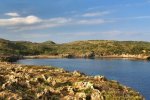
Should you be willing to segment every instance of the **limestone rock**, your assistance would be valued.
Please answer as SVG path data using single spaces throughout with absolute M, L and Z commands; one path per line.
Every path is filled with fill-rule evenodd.
M 78 89 L 79 90 L 94 89 L 93 88 L 93 84 L 89 82 L 75 82 L 74 87 Z
M 107 79 L 103 76 L 95 76 L 94 79 L 100 81 L 107 81 Z
M 81 73 L 77 71 L 74 71 L 73 74 L 75 76 L 81 76 Z
M 76 100 L 86 100 L 86 94 L 82 92 L 78 92 L 77 94 L 76 92 L 75 98 L 76 96 Z
M 95 89 L 94 89 L 91 94 L 91 100 L 105 100 L 100 91 Z

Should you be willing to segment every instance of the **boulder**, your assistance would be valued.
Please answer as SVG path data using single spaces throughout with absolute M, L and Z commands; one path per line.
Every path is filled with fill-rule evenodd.
M 85 54 L 85 58 L 94 58 L 95 57 L 95 53 L 96 52 L 93 51 L 89 52 Z
M 76 100 L 86 100 L 86 94 L 83 92 L 78 92 L 75 94 Z
M 107 81 L 107 79 L 103 76 L 94 76 L 94 79 L 98 81 Z
M 61 93 L 64 95 L 69 95 L 73 96 L 74 95 L 74 91 L 72 87 L 71 86 L 67 86 L 63 88 L 62 87 Z
M 91 94 L 91 100 L 104 100 L 104 98 L 99 90 L 94 89 Z
M 93 84 L 89 82 L 75 82 L 74 87 L 78 89 L 79 90 L 94 89 L 93 88 Z
M 51 81 L 52 83 L 53 78 L 50 76 L 49 76 L 46 81 L 50 83 Z
M 81 76 L 82 74 L 78 71 L 75 70 L 73 73 L 73 76 Z

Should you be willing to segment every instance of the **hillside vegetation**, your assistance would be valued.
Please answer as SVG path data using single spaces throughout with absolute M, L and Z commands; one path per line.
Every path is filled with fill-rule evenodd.
M 70 42 L 72 43 L 57 44 L 52 41 L 49 41 L 41 43 L 35 43 L 24 41 L 12 41 L 1 39 L 0 40 L 0 55 L 8 55 L 12 54 L 17 55 L 59 55 L 68 54 L 71 56 L 88 57 L 97 56 L 97 57 L 113 55 L 120 55 L 124 54 L 133 55 L 142 55 L 149 56 L 150 54 L 150 42 L 136 41 L 119 41 L 101 40 L 96 40 L 82 41 Z

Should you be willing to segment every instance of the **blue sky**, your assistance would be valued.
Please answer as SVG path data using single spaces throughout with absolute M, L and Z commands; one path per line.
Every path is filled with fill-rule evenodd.
M 54 41 L 58 43 L 62 43 L 80 40 L 131 40 L 150 41 L 150 0 L 1 0 L 0 7 L 0 38 L 12 40 L 21 40 L 37 42 L 41 42 L 45 41 L 50 40 Z

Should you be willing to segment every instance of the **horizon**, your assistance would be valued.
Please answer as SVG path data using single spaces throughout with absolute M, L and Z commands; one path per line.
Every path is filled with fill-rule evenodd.
M 126 0 L 122 1 L 116 0 L 109 0 L 101 1 L 97 0 L 93 1 L 89 0 L 75 0 L 77 1 L 69 0 L 63 0 L 51 1 L 47 0 L 43 1 L 33 1 L 27 0 L 23 1 L 13 0 L 14 1 L 4 0 L 0 5 L 0 38 L 13 41 L 27 41 L 36 42 L 53 41 L 57 43 L 66 43 L 75 41 L 90 40 L 105 40 L 128 41 L 141 41 L 150 42 L 150 28 L 149 30 L 150 22 L 150 16 L 149 12 L 150 8 L 150 0 Z
M 150 41 L 142 41 L 128 40 L 79 40 L 67 42 L 60 43 L 53 41 L 49 40 L 37 42 L 36 41 L 34 42 L 35 41 L 22 40 L 12 40 L 1 38 L 0 39 L 13 42 L 28 42 L 37 43 L 41 43 L 50 41 L 56 43 L 57 44 L 70 43 L 76 42 L 89 41 L 112 41 L 125 42 L 146 42 L 150 43 Z

